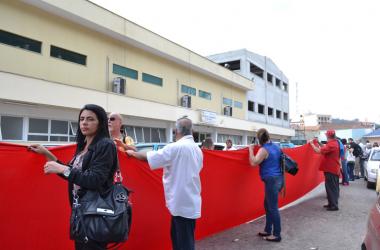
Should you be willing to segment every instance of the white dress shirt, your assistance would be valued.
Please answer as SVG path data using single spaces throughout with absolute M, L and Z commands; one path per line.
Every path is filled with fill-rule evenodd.
M 201 217 L 201 190 L 200 173 L 203 163 L 203 154 L 199 147 L 194 141 L 193 136 L 187 135 L 176 142 L 167 145 L 163 148 L 157 151 L 151 151 L 147 152 L 147 159 L 151 169 L 164 168 L 163 175 L 163 182 L 165 195 L 166 205 L 172 216 L 179 216 L 191 219 L 196 219 Z

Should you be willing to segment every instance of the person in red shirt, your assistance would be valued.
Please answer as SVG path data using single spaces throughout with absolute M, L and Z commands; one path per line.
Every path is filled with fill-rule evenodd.
M 326 145 L 321 147 L 319 145 L 315 145 L 313 141 L 309 141 L 309 143 L 315 152 L 323 155 L 323 160 L 319 170 L 324 172 L 325 178 L 325 186 L 328 200 L 328 204 L 324 206 L 328 211 L 335 211 L 339 210 L 338 206 L 339 192 L 339 178 L 341 165 L 340 156 L 339 143 L 336 138 L 334 130 L 328 130 L 326 133 L 327 141 Z

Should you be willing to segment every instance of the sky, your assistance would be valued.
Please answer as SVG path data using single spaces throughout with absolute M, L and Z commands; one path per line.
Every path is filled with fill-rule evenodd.
M 380 123 L 380 83 L 376 73 L 380 72 L 380 1 L 376 0 L 259 0 L 195 0 L 189 1 L 167 0 L 154 1 L 142 0 L 91 0 L 95 3 L 186 48 L 204 56 L 245 48 L 261 55 L 271 58 L 289 79 L 290 117 L 296 119 L 303 113 L 331 114 L 333 118 L 361 120 Z

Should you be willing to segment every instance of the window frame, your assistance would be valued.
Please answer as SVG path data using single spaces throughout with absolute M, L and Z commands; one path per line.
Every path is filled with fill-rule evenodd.
M 42 55 L 42 42 L 38 40 L 33 39 L 28 37 L 19 35 L 15 33 L 7 31 L 0 29 L 0 44 L 1 44 L 15 48 L 17 48 Z M 25 44 L 21 43 L 18 45 L 15 44 L 17 43 L 13 43 L 9 42 L 9 43 L 4 42 L 5 40 L 6 39 L 2 40 L 1 37 L 2 34 L 6 34 L 11 36 L 12 37 L 13 35 L 13 39 L 18 39 L 25 40 L 24 43 Z M 38 47 L 37 50 L 34 50 L 29 47 L 30 48 L 26 48 L 25 45 L 28 40 L 32 43 L 36 43 L 34 45 Z M 27 45 L 32 45 L 31 47 L 33 47 L 33 45 L 34 44 L 29 44 Z M 21 44 L 23 45 L 25 46 L 21 46 Z
M 163 78 L 158 77 L 144 72 L 142 72 L 142 81 L 153 85 L 163 87 Z M 160 83 L 153 81 L 153 79 L 155 80 L 159 80 L 160 82 Z
M 138 80 L 138 74 L 139 74 L 137 70 L 127 67 L 114 63 L 113 64 L 112 69 L 112 73 L 116 75 L 118 75 L 130 78 L 131 79 Z M 121 72 L 122 71 L 116 72 L 115 73 L 115 68 L 119 70 L 125 70 L 125 73 Z
M 212 99 L 211 92 L 209 92 L 202 90 L 199 89 L 198 91 L 198 95 L 199 97 L 207 100 L 211 100 Z M 203 95 L 205 94 L 209 96 L 209 98 L 207 98 L 204 96 Z
M 68 62 L 84 66 L 87 66 L 87 55 L 82 54 L 77 52 L 60 47 L 54 45 L 50 45 L 50 57 L 62 60 Z M 80 62 L 68 59 L 70 58 L 68 57 L 66 57 L 66 58 L 59 54 L 57 55 L 53 55 L 53 53 L 58 51 L 61 50 L 61 52 L 64 52 L 68 54 L 66 55 L 70 55 L 76 57 L 76 56 L 83 57 L 84 59 L 84 64 Z
M 181 93 L 187 94 L 189 95 L 196 96 L 196 88 L 183 84 L 181 84 Z

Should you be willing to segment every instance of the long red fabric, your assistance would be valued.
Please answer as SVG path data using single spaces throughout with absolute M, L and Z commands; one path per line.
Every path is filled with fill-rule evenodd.
M 70 209 L 67 191 L 67 182 L 56 175 L 44 175 L 42 170 L 45 158 L 27 150 L 25 146 L 6 143 L 0 143 L 0 242 L 2 249 L 37 249 L 42 250 L 46 249 L 65 250 L 74 248 L 73 242 L 69 240 L 69 223 Z M 248 149 L 233 151 L 204 151 L 204 165 L 201 173 L 202 189 L 202 218 L 197 221 L 196 230 L 196 238 L 200 239 L 207 236 L 252 220 L 264 214 L 263 202 L 264 192 L 263 185 L 258 173 L 258 167 L 250 167 L 248 160 Z M 120 249 L 158 250 L 171 249 L 170 232 L 170 215 L 165 206 L 162 182 L 162 171 L 151 171 L 146 163 L 126 156 L 124 153 L 119 152 L 119 158 L 124 184 L 133 190 L 131 198 L 133 205 L 132 227 L 129 239 Z M 313 153 L 309 145 L 296 148 L 283 150 L 299 164 L 299 173 L 295 176 L 286 175 L 286 197 L 279 200 L 280 206 L 285 205 L 301 197 L 314 188 L 323 181 L 323 176 L 318 170 L 321 159 L 319 155 Z M 68 162 L 71 158 L 75 149 L 74 145 L 53 148 L 52 152 L 63 162 Z

